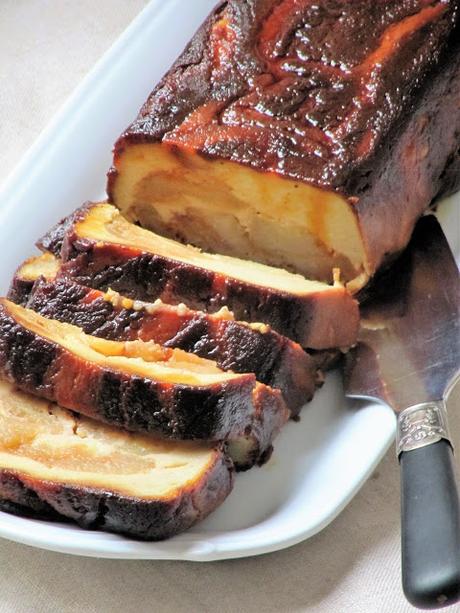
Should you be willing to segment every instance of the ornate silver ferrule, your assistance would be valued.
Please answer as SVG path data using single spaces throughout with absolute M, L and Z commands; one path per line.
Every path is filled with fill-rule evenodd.
M 409 451 L 435 443 L 442 439 L 446 439 L 451 444 L 448 428 L 448 424 L 446 407 L 444 401 L 438 401 L 434 402 L 428 402 L 415 405 L 406 409 L 399 414 L 397 426 L 396 451 L 398 457 L 402 451 Z

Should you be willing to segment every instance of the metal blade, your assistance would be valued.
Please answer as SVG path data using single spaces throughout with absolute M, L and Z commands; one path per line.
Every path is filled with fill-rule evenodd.
M 347 396 L 376 398 L 385 402 L 398 412 L 414 404 L 441 399 L 449 386 L 460 372 L 460 325 L 459 321 L 460 281 L 458 269 L 440 225 L 434 216 L 430 215 L 421 219 L 418 223 L 409 246 L 398 261 L 378 280 L 361 310 L 362 322 L 358 345 L 348 356 L 345 372 L 345 386 Z

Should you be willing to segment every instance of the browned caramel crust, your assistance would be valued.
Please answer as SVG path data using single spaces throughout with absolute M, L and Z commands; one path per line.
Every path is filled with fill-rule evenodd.
M 440 189 L 436 196 L 436 200 L 456 192 L 460 187 L 460 144 L 456 151 L 449 156 L 444 170 L 442 174 L 440 183 L 441 185 Z M 460 99 L 460 92 L 459 97 Z
M 441 60 L 445 51 L 455 43 L 458 3 L 454 1 L 396 0 L 379 3 L 363 0 L 354 3 L 298 0 L 230 0 L 219 4 L 172 68 L 154 90 L 135 121 L 116 144 L 116 155 L 129 142 L 161 141 L 198 150 L 209 156 L 229 158 L 265 171 L 274 171 L 296 180 L 306 180 L 319 186 L 347 191 L 347 185 L 355 183 L 362 162 L 375 156 L 376 149 L 397 121 L 410 111 L 420 85 Z M 289 136 L 297 128 L 302 137 Z M 284 154 L 280 163 L 279 150 Z
M 90 417 L 135 431 L 148 432 L 167 438 L 178 439 L 234 440 L 245 437 L 252 442 L 254 461 L 259 461 L 290 414 L 279 392 L 256 382 L 254 374 L 238 375 L 229 380 L 200 386 L 172 383 L 129 373 L 85 360 L 80 355 L 18 323 L 9 309 L 7 300 L 0 303 L 0 370 L 6 378 L 21 389 L 52 401 Z M 248 463 L 244 459 L 243 468 Z
M 367 260 L 366 270 L 372 274 L 388 256 L 406 247 L 416 220 L 435 197 L 458 186 L 458 159 L 460 124 L 459 0 L 432 1 L 408 0 L 340 2 L 296 0 L 230 0 L 219 4 L 142 107 L 139 116 L 115 144 L 114 166 L 109 174 L 108 195 L 117 204 L 115 189 L 122 156 L 129 147 L 140 143 L 159 143 L 175 152 L 193 152 L 210 159 L 224 159 L 343 195 L 355 211 Z
M 36 280 L 25 279 L 15 274 L 9 288 L 7 296 L 9 300 L 15 303 L 20 305 L 25 306 L 32 292 Z
M 108 294 L 79 285 L 71 279 L 62 277 L 50 282 L 41 279 L 36 282 L 29 296 L 22 293 L 22 304 L 44 316 L 80 327 L 85 333 L 111 340 L 133 340 L 152 341 L 163 346 L 177 348 L 214 361 L 223 370 L 241 373 L 253 372 L 260 382 L 280 390 L 291 412 L 298 413 L 301 407 L 312 398 L 318 381 L 316 360 L 307 354 L 300 345 L 280 335 L 267 326 L 254 328 L 230 318 L 211 316 L 203 312 L 167 305 L 139 304 L 131 300 L 117 296 L 110 298 Z M 12 287 L 18 287 L 21 283 L 20 275 L 16 275 Z M 13 301 L 18 292 L 12 292 Z
M 63 270 L 80 284 L 106 291 L 110 288 L 134 299 L 152 301 L 158 298 L 169 304 L 186 303 L 191 309 L 204 310 L 212 313 L 227 305 L 237 319 L 242 321 L 266 323 L 279 333 L 310 349 L 327 349 L 354 345 L 359 325 L 359 313 L 357 303 L 342 286 L 329 287 L 327 291 L 312 291 L 307 294 L 289 293 L 240 280 L 178 260 L 143 251 L 138 248 L 89 239 L 78 235 L 78 224 L 97 203 L 88 203 L 71 216 L 55 226 L 38 244 L 40 248 L 51 251 L 66 263 Z
M 95 529 L 118 533 L 138 539 L 155 541 L 169 538 L 187 529 L 203 519 L 223 502 L 232 489 L 233 481 L 231 467 L 223 454 L 216 454 L 216 461 L 200 481 L 182 489 L 179 496 L 171 500 L 145 500 L 127 497 L 107 491 L 40 480 L 11 470 L 0 470 L 0 509 L 18 515 L 44 519 L 61 520 L 70 519 L 86 529 Z

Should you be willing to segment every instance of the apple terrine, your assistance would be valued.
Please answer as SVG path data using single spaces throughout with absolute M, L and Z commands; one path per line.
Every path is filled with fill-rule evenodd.
M 460 37 L 458 0 L 405 0 L 340 2 L 297 0 L 230 0 L 219 3 L 167 74 L 155 88 L 132 125 L 117 139 L 108 184 L 109 199 L 131 220 L 161 234 L 216 252 L 286 268 L 310 278 L 331 281 L 333 267 L 339 267 L 350 288 L 357 291 L 378 268 L 406 246 L 416 221 L 439 193 L 454 189 L 459 185 L 460 109 Z

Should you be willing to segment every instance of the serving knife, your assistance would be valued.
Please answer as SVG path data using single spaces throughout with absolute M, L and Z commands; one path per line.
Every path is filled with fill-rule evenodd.
M 345 371 L 345 388 L 347 397 L 373 399 L 387 403 L 397 414 L 397 451 L 401 472 L 401 530 L 403 590 L 410 603 L 421 608 L 435 608 L 448 605 L 460 599 L 460 508 L 453 459 L 453 447 L 449 437 L 445 399 L 459 373 L 460 365 L 460 327 L 459 318 L 460 288 L 459 271 L 438 221 L 432 214 L 419 220 L 407 249 L 392 267 L 381 276 L 371 289 L 361 308 L 362 322 L 358 345 L 348 356 Z

